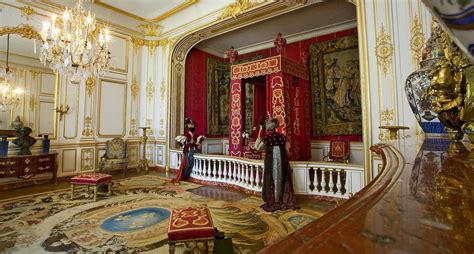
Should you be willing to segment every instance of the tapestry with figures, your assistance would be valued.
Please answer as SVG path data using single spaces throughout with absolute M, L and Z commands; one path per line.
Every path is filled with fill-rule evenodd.
M 313 44 L 309 46 L 310 60 L 310 76 L 312 95 L 312 116 L 313 136 L 358 135 L 362 135 L 361 93 L 359 66 L 358 45 L 358 40 L 357 35 L 350 35 L 333 40 Z
M 222 61 L 212 58 L 208 58 L 206 63 L 207 101 L 207 135 L 214 136 L 225 136 L 229 135 L 229 110 L 230 88 L 230 63 Z M 254 57 L 242 59 L 235 63 L 242 63 L 257 60 L 263 57 L 259 55 Z

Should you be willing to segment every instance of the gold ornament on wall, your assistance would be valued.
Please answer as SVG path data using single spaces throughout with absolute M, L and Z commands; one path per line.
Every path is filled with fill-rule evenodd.
M 415 66 L 417 68 L 419 67 L 419 63 L 421 59 L 421 54 L 423 49 L 425 45 L 423 29 L 423 25 L 420 20 L 418 16 L 419 15 L 415 15 L 413 23 L 411 24 L 410 37 L 410 48 L 412 52 L 412 59 Z
M 136 76 L 134 76 L 134 77 L 131 84 L 130 89 L 131 89 L 131 93 L 133 100 L 136 100 L 138 95 L 139 89 L 138 82 Z
M 87 136 L 92 136 L 93 134 L 93 129 L 91 128 L 92 124 L 92 118 L 89 116 L 88 116 L 84 118 L 84 129 L 82 133 L 82 135 Z
M 392 126 L 394 123 L 394 109 L 390 109 L 386 108 L 385 110 L 382 110 L 381 114 L 381 118 L 380 120 L 381 126 Z M 390 139 L 390 134 L 389 130 L 385 130 L 380 130 L 379 135 L 378 137 L 380 141 L 386 141 Z
M 95 81 L 93 77 L 89 77 L 86 81 L 86 91 L 89 96 L 92 96 L 93 90 L 94 92 L 95 85 Z
M 161 34 L 162 32 L 163 27 L 161 25 L 154 23 L 148 23 L 144 24 L 141 24 L 137 26 L 138 29 L 143 35 L 148 36 L 157 36 Z
M 25 18 L 27 20 L 29 20 L 32 15 L 36 13 L 32 7 L 28 6 L 24 6 L 20 8 L 21 13 L 22 12 L 21 16 Z
M 137 121 L 136 119 L 131 119 L 130 125 L 130 129 L 129 134 L 131 136 L 137 136 L 138 132 Z
M 147 80 L 146 90 L 146 94 L 147 100 L 153 100 L 154 94 L 154 86 L 153 82 L 151 78 L 149 78 L 148 82 Z
M 392 63 L 393 51 L 394 51 L 392 42 L 390 34 L 388 34 L 385 30 L 384 26 L 382 25 L 378 34 L 376 38 L 376 53 L 377 61 L 378 65 L 382 68 L 383 73 L 386 75 L 388 70 L 388 65 Z

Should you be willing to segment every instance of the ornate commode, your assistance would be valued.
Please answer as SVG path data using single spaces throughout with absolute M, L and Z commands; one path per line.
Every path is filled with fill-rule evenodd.
M 17 156 L 0 157 L 0 185 L 27 181 L 29 180 L 52 179 L 56 180 L 57 170 L 57 153 L 50 153 L 46 154 Z

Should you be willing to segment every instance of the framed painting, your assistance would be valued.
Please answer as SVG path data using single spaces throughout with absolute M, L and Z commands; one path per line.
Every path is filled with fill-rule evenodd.
M 357 35 L 352 35 L 332 40 L 313 44 L 309 46 L 310 60 L 310 77 L 312 97 L 312 116 L 313 136 L 362 135 L 361 93 L 360 75 L 359 70 L 358 42 Z

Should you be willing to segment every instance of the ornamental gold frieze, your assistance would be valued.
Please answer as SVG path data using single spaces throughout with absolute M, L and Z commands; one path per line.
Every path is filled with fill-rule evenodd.
M 223 19 L 231 17 L 235 18 L 253 7 L 257 6 L 258 4 L 257 2 L 249 0 L 237 0 L 235 3 L 228 5 L 222 14 L 218 19 Z
M 143 35 L 148 36 L 157 36 L 161 34 L 163 28 L 161 25 L 154 23 L 147 23 L 145 24 L 141 24 L 137 26 L 138 29 Z

